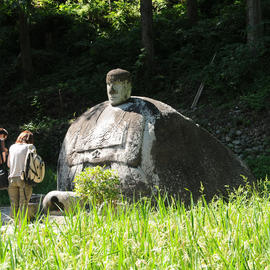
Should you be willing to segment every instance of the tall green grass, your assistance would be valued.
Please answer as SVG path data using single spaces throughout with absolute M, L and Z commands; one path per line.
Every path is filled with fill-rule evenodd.
M 0 240 L 0 269 L 165 269 L 268 269 L 270 262 L 270 200 L 268 194 L 268 179 L 255 188 L 250 186 L 241 187 L 229 195 L 226 200 L 220 197 L 216 197 L 210 202 L 206 202 L 203 197 L 197 202 L 192 202 L 188 207 L 178 201 L 169 200 L 165 197 L 157 197 L 155 204 L 146 199 L 132 203 L 123 202 L 116 206 L 109 204 L 99 207 L 93 204 L 89 211 L 77 208 L 75 212 L 66 215 L 59 220 L 53 219 L 48 216 L 30 223 L 25 219 L 19 224 L 18 220 L 13 224 L 1 228 L 2 232 Z

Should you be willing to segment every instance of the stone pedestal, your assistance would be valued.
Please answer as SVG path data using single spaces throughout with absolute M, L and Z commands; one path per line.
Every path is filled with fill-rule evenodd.
M 80 207 L 84 207 L 84 204 L 80 197 L 79 197 L 74 193 L 76 192 L 64 191 L 51 191 L 44 197 L 43 204 L 43 210 L 45 214 L 48 212 L 55 215 L 61 215 L 65 213 L 66 212 L 73 211 L 75 207 L 76 207 L 78 203 Z

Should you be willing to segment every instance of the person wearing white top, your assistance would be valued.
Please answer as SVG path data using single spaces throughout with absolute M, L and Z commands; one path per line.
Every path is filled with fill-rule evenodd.
M 9 147 L 8 166 L 10 168 L 9 173 L 9 183 L 8 192 L 10 200 L 11 205 L 10 212 L 10 216 L 12 217 L 16 216 L 19 210 L 22 214 L 26 210 L 30 199 L 32 194 L 32 186 L 24 181 L 21 177 L 24 167 L 26 156 L 29 148 L 35 148 L 33 144 L 33 134 L 29 131 L 23 131 L 18 137 L 15 143 Z

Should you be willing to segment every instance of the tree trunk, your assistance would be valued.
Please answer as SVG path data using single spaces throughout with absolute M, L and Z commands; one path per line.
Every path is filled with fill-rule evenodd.
M 148 79 L 151 79 L 152 72 L 154 59 L 153 37 L 153 25 L 152 4 L 152 0 L 140 0 L 141 23 L 142 31 L 142 43 L 143 47 L 145 50 L 145 64 L 146 72 Z
M 251 45 L 255 43 L 256 42 L 258 42 L 263 35 L 262 13 L 261 8 L 261 1 L 259 0 L 247 0 L 247 43 Z
M 187 14 L 188 18 L 191 23 L 191 24 L 195 24 L 197 22 L 198 18 L 198 11 L 197 0 L 186 0 L 187 10 Z
M 31 81 L 33 74 L 32 58 L 31 53 L 30 36 L 29 31 L 29 27 L 27 15 L 25 13 L 24 9 L 21 7 L 19 7 L 19 31 L 20 47 L 21 51 L 22 69 L 24 83 L 28 83 Z

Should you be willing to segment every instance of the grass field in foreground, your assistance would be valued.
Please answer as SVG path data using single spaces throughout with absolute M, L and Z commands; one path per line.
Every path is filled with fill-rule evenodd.
M 53 221 L 47 217 L 30 223 L 24 220 L 19 227 L 18 220 L 8 227 L 1 227 L 0 252 L 0 269 L 163 269 L 268 269 L 270 265 L 270 200 L 268 194 L 269 181 L 260 181 L 257 190 L 247 185 L 230 194 L 226 201 L 218 197 L 207 204 L 203 198 L 189 207 L 174 201 L 167 204 L 165 198 L 157 198 L 155 206 L 146 199 L 131 204 L 123 203 L 117 206 L 106 205 L 102 208 L 95 207 L 90 211 L 85 211 L 78 209 L 72 214 L 67 215 L 59 222 Z

